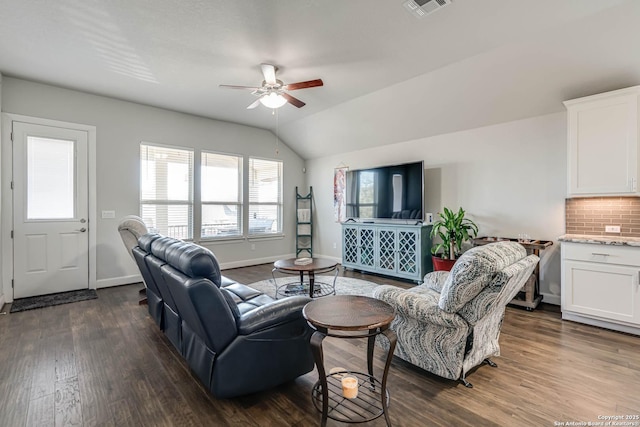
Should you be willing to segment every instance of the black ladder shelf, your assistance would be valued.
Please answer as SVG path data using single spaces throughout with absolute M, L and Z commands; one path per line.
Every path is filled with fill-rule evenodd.
M 301 195 L 296 186 L 296 259 L 301 255 L 307 257 L 313 257 L 313 238 L 312 234 L 313 218 L 313 206 L 313 191 L 311 186 L 308 195 Z

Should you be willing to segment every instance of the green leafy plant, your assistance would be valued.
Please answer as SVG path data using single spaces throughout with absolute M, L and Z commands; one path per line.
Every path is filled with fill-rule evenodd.
M 441 258 L 455 259 L 462 251 L 462 244 L 467 241 L 477 236 L 478 228 L 476 224 L 468 218 L 465 218 L 465 210 L 461 208 L 457 213 L 445 207 L 442 213 L 438 213 L 439 219 L 434 222 L 430 237 L 438 236 L 443 241 L 432 247 L 431 252 L 435 255 L 442 249 Z

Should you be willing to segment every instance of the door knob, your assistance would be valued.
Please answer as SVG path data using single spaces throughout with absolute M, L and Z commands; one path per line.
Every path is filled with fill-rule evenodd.
M 87 230 L 87 229 L 83 227 L 84 228 L 78 229 L 80 230 L 76 230 L 74 231 L 82 232 L 86 232 Z
M 86 221 L 83 217 L 82 219 L 80 219 L 81 224 L 82 223 L 86 223 Z

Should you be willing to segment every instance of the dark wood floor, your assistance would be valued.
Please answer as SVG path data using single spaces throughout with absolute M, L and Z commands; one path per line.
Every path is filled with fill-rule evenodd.
M 317 377 L 315 371 L 270 391 L 231 400 L 217 400 L 204 390 L 147 314 L 146 307 L 137 305 L 139 285 L 98 290 L 99 299 L 0 316 L 0 426 L 68 426 L 72 425 L 137 426 L 309 426 L 319 425 L 319 417 L 310 400 L 310 390 Z M 480 367 L 468 377 L 475 387 L 469 390 L 458 383 L 438 378 L 397 359 L 392 364 L 388 385 L 391 395 L 390 418 L 395 426 L 553 426 L 555 422 L 597 422 L 599 416 L 640 414 L 640 337 L 605 330 L 560 320 L 558 309 L 544 307 L 533 312 L 508 307 L 501 336 L 502 356 L 495 359 L 500 368 Z M 325 343 L 326 365 L 362 370 L 365 350 L 364 341 L 326 339 Z M 270 276 L 271 265 L 226 270 L 224 274 L 247 284 Z M 390 283 L 407 287 L 407 283 L 350 272 L 346 274 L 380 283 Z M 380 369 L 382 357 L 377 350 L 376 369 Z M 370 425 L 381 426 L 385 423 L 380 419 Z

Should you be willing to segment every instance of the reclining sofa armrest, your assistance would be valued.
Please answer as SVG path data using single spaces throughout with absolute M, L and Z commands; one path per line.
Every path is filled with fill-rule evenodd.
M 311 301 L 311 298 L 303 296 L 293 296 L 274 301 L 243 314 L 238 321 L 238 333 L 241 335 L 248 335 L 257 331 L 262 330 L 303 318 L 302 313 L 302 309 L 307 303 Z
M 388 303 L 393 306 L 398 314 L 415 319 L 419 322 L 435 324 L 449 328 L 466 328 L 469 326 L 462 317 L 454 313 L 448 313 L 438 307 L 439 294 L 425 294 L 413 292 L 389 285 L 382 285 L 375 288 L 373 295 L 378 299 Z

